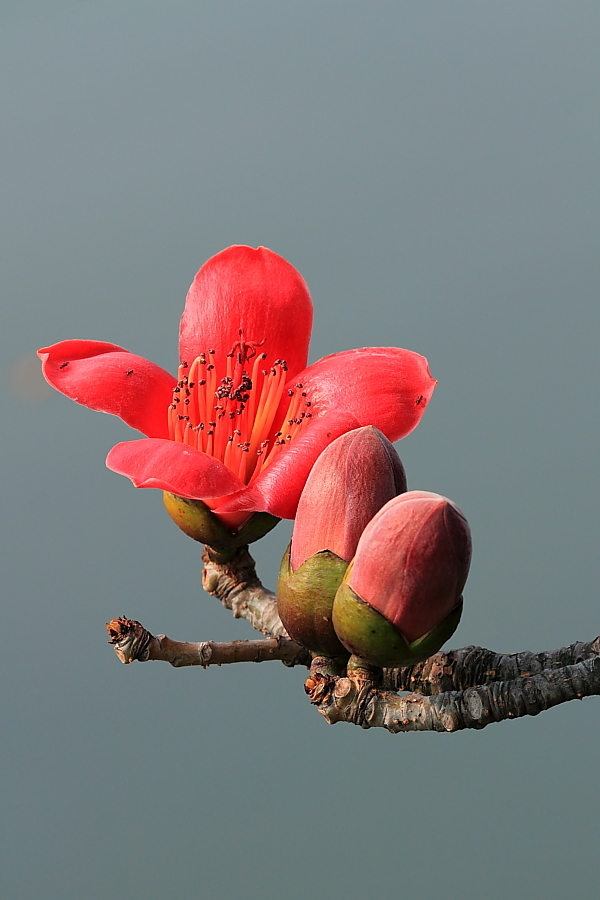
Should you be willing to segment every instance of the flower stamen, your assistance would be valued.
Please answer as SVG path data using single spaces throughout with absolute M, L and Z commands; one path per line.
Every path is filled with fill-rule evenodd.
M 259 351 L 266 339 L 259 341 L 245 340 L 243 329 L 239 328 L 239 337 L 224 360 L 213 350 L 199 354 L 190 365 L 185 360 L 180 363 L 172 401 L 168 409 L 169 438 L 219 459 L 246 484 L 254 480 L 286 443 L 295 437 L 310 414 L 304 411 L 303 406 L 311 406 L 300 384 L 288 389 L 289 403 L 285 416 L 279 423 L 275 421 L 286 384 L 287 366 L 285 360 L 277 359 L 269 367 L 264 366 L 269 354 Z

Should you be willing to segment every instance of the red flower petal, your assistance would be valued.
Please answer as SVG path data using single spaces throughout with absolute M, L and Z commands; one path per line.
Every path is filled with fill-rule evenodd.
M 38 351 L 44 376 L 52 386 L 75 401 L 89 408 L 119 416 L 129 425 L 150 437 L 168 437 L 167 409 L 172 399 L 172 393 L 175 381 L 174 377 L 160 367 L 111 343 L 80 340 L 66 340 Z
M 243 482 L 221 462 L 210 456 L 186 445 L 168 440 L 148 439 L 120 443 L 111 449 L 106 460 L 108 468 L 131 479 L 135 486 L 141 488 L 157 488 L 191 499 L 205 500 L 233 493 L 244 487 Z
M 357 427 L 357 422 L 354 416 L 344 411 L 333 411 L 320 419 L 315 418 L 288 446 L 269 463 L 253 484 L 234 496 L 225 498 L 224 502 L 214 509 L 227 522 L 227 514 L 254 511 L 264 511 L 281 518 L 294 518 L 300 495 L 313 465 L 323 449 L 339 436 Z
M 180 360 L 191 363 L 200 353 L 214 349 L 219 356 L 226 356 L 240 338 L 239 329 L 243 328 L 243 340 L 258 344 L 264 340 L 269 365 L 277 358 L 286 360 L 291 375 L 305 368 L 312 323 L 312 304 L 307 286 L 298 271 L 283 258 L 262 246 L 256 249 L 236 244 L 210 258 L 198 272 L 188 293 L 180 328 Z
M 354 415 L 359 426 L 374 425 L 392 442 L 401 439 L 417 426 L 437 383 L 430 374 L 427 359 L 411 351 L 397 348 L 363 348 L 338 353 L 321 359 L 294 377 L 294 381 L 301 383 L 312 401 L 313 412 L 317 414 L 336 409 Z

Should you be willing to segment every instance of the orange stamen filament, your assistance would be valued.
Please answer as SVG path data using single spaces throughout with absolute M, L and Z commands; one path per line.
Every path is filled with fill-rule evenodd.
M 289 400 L 288 409 L 278 429 L 275 419 L 286 384 L 287 367 L 284 360 L 276 360 L 266 369 L 267 353 L 256 351 L 264 342 L 245 342 L 241 328 L 240 337 L 226 359 L 218 359 L 214 349 L 199 355 L 192 363 L 182 362 L 178 370 L 178 380 L 173 392 L 173 400 L 168 409 L 169 438 L 219 459 L 245 483 L 253 481 L 281 449 L 296 436 L 311 413 L 304 410 L 311 405 L 299 384 L 287 389 Z

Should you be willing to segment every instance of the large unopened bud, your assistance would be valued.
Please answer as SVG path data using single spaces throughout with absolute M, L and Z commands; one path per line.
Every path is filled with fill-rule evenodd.
M 333 610 L 333 624 L 339 639 L 350 652 L 377 666 L 400 666 L 414 664 L 436 653 L 456 629 L 462 610 L 462 591 L 467 578 L 471 556 L 470 530 L 464 515 L 453 502 L 437 494 L 421 491 L 411 491 L 391 500 L 375 516 L 363 532 L 354 558 L 336 595 Z
M 283 558 L 278 585 L 278 603 L 280 618 L 291 636 L 311 650 L 335 656 L 345 652 L 334 632 L 332 624 L 332 607 L 335 593 L 356 550 L 361 534 L 369 521 L 387 501 L 406 490 L 406 477 L 400 458 L 387 438 L 373 426 L 367 426 L 346 433 L 331 443 L 318 458 L 307 480 L 298 505 L 291 545 Z

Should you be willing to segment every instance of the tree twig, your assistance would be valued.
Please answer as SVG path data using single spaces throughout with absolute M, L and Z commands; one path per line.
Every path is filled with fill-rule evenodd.
M 235 556 L 229 563 L 219 563 L 211 553 L 210 548 L 206 547 L 203 553 L 204 568 L 202 581 L 205 592 L 218 598 L 224 607 L 232 611 L 235 618 L 245 618 L 255 630 L 272 637 L 289 637 L 278 615 L 276 595 L 263 586 L 256 574 L 255 563 L 246 546 L 242 546 L 237 552 Z
M 123 663 L 138 661 L 143 662 L 152 660 L 168 662 L 175 667 L 220 665 L 241 662 L 261 662 L 267 660 L 278 660 L 289 666 L 310 665 L 310 655 L 306 649 L 289 638 L 279 637 L 256 640 L 240 640 L 229 642 L 182 642 L 173 640 L 162 634 L 154 636 L 137 621 L 121 617 L 107 624 L 110 642 L 114 647 L 116 654 Z

